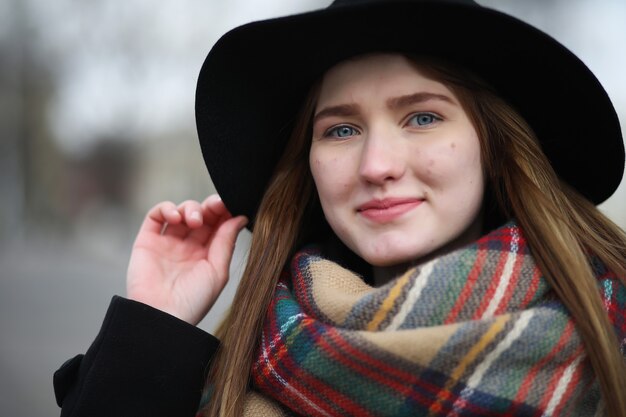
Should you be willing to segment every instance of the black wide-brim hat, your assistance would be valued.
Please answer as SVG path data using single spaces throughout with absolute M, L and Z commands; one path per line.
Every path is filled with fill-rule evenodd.
M 212 47 L 200 72 L 196 95 L 196 121 L 203 156 L 216 189 L 233 215 L 245 214 L 253 222 L 259 204 L 292 129 L 295 118 L 311 85 L 329 68 L 347 58 L 369 52 L 395 52 L 434 57 L 468 69 L 485 80 L 526 119 L 537 135 L 543 149 L 558 175 L 595 204 L 603 203 L 615 190 L 621 181 L 624 169 L 624 146 L 618 118 L 609 97 L 595 76 L 576 56 L 547 34 L 511 16 L 481 6 L 470 0 L 336 0 L 326 9 L 246 24 L 228 32 Z

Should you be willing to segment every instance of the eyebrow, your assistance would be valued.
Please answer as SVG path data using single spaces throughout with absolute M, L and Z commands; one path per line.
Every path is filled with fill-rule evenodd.
M 453 100 L 449 97 L 445 95 L 427 92 L 418 92 L 418 93 L 400 96 L 391 98 L 387 100 L 386 104 L 388 108 L 393 109 L 421 103 L 433 100 L 442 101 L 452 104 L 455 104 Z
M 355 104 L 343 104 L 339 105 L 326 107 L 318 112 L 314 117 L 313 120 L 314 123 L 322 118 L 336 116 L 344 117 L 348 116 L 352 116 L 358 113 L 359 109 L 359 105 Z
M 443 101 L 452 104 L 456 103 L 449 97 L 445 95 L 427 92 L 417 92 L 419 93 L 410 94 L 391 98 L 386 101 L 387 108 L 394 109 L 408 106 L 433 100 Z M 353 116 L 359 113 L 360 105 L 351 103 L 326 107 L 315 114 L 313 121 L 314 123 L 322 118 L 336 116 L 342 117 Z

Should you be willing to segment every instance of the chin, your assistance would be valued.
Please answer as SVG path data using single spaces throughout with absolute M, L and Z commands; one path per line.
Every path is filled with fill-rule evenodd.
M 422 257 L 418 254 L 386 254 L 382 255 L 378 254 L 371 256 L 362 255 L 361 257 L 369 264 L 375 267 L 390 267 L 408 264 L 410 264 Z

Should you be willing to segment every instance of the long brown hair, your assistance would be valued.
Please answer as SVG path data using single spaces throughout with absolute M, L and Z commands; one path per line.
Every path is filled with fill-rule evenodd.
M 612 326 L 603 305 L 587 254 L 594 254 L 619 276 L 626 277 L 626 237 L 620 229 L 597 210 L 595 206 L 558 178 L 532 130 L 518 113 L 491 91 L 489 87 L 470 74 L 432 60 L 416 59 L 416 64 L 426 75 L 445 84 L 455 92 L 472 121 L 481 141 L 481 157 L 487 180 L 488 195 L 494 197 L 485 212 L 499 219 L 515 217 L 525 233 L 534 256 L 545 276 L 576 322 L 588 356 L 599 382 L 609 417 L 626 417 L 626 398 L 620 390 L 626 386 L 626 367 Z M 318 88 L 314 85 L 295 123 L 295 127 L 258 210 L 249 257 L 231 308 L 217 333 L 222 344 L 212 363 L 207 383 L 212 399 L 203 414 L 207 416 L 234 417 L 242 414 L 253 356 L 258 344 L 264 317 L 281 271 L 303 235 L 302 225 L 315 199 L 315 190 L 308 166 L 308 152 L 310 144 L 310 127 Z M 489 218 L 485 224 L 495 224 Z
M 298 116 L 293 131 L 262 200 L 256 215 L 248 260 L 230 309 L 216 334 L 222 343 L 212 362 L 207 381 L 206 389 L 210 391 L 211 400 L 204 412 L 205 416 L 235 417 L 242 414 L 245 393 L 248 387 L 250 369 L 254 352 L 258 343 L 264 318 L 280 274 L 293 251 L 300 235 L 303 216 L 311 204 L 314 187 L 308 164 L 308 153 L 310 137 L 310 122 L 315 107 L 316 95 L 310 94 Z

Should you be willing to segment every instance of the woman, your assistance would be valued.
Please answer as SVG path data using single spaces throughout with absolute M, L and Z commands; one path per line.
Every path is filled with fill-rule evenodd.
M 115 300 L 99 337 L 83 360 L 75 360 L 59 371 L 57 393 L 66 415 L 80 415 L 90 408 L 111 415 L 114 401 L 123 404 L 115 412 L 137 415 L 151 407 L 162 413 L 189 415 L 198 403 L 193 389 L 210 359 L 203 415 L 432 415 L 626 415 L 624 344 L 626 329 L 624 317 L 626 237 L 594 208 L 619 185 L 625 162 L 618 120 L 603 89 L 582 63 L 549 37 L 512 18 L 465 1 L 336 1 L 327 10 L 247 25 L 224 36 L 210 52 L 198 82 L 197 121 L 205 161 L 224 202 L 214 195 L 203 202 L 161 203 L 149 212 L 133 249 L 127 282 L 130 301 Z M 221 344 L 157 310 L 197 325 L 226 283 L 235 237 L 250 218 L 253 238 L 249 259 L 232 306 L 217 335 Z M 158 339 L 159 350 L 143 350 L 141 338 Z M 122 389 L 111 382 L 121 374 L 134 376 Z M 146 321 L 168 336 L 145 334 Z M 175 366 L 162 364 L 174 355 L 186 357 Z M 154 391 L 137 394 L 137 383 Z

